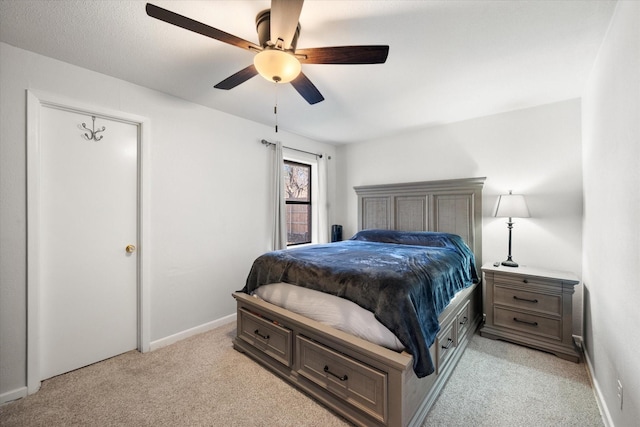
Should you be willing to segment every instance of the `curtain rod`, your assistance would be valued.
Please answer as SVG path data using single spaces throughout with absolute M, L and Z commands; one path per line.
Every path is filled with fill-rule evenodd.
M 298 149 L 290 147 L 283 146 L 283 148 L 285 148 L 296 151 L 308 154 L 313 155 L 320 158 L 323 158 L 323 155 L 321 154 L 311 152 Z M 275 145 L 275 143 L 270 142 L 262 138 L 261 143 L 268 146 L 273 145 Z

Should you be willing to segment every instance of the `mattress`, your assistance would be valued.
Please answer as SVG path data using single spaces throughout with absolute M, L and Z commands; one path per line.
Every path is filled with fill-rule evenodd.
M 401 351 L 405 348 L 395 335 L 375 318 L 373 313 L 346 299 L 314 290 L 285 283 L 276 283 L 262 286 L 254 291 L 253 295 L 273 304 L 322 323 L 381 346 L 397 351 Z
M 403 351 L 404 347 L 400 341 L 392 332 L 376 319 L 373 313 L 348 300 L 332 295 L 306 288 L 300 287 L 286 283 L 275 283 L 260 287 L 254 291 L 253 295 L 263 300 L 280 307 L 322 323 L 370 342 L 395 351 Z M 453 304 L 461 291 L 458 291 L 451 301 Z

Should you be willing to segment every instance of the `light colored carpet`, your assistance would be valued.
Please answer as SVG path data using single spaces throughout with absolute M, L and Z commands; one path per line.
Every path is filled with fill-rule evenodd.
M 487 339 L 475 334 L 450 379 L 430 412 L 424 425 L 433 426 L 490 426 L 495 427 L 532 426 L 604 426 L 584 362 L 576 364 L 547 353 L 505 342 Z
M 0 426 L 346 426 L 350 424 L 261 367 L 244 355 L 232 349 L 231 340 L 235 335 L 234 323 L 146 354 L 133 351 L 99 363 L 44 381 L 40 391 L 25 398 L 0 407 Z M 603 426 L 584 365 L 565 361 L 548 354 L 502 342 L 485 339 L 476 334 L 448 384 L 425 421 L 425 426 Z

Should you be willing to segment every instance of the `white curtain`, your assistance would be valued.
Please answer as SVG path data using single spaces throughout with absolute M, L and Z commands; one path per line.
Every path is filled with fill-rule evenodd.
M 326 154 L 324 154 L 319 158 L 317 159 L 318 177 L 318 192 L 317 196 L 318 214 L 318 243 L 328 243 L 330 232 L 329 233 L 328 217 L 327 178 L 328 174 L 327 170 L 328 166 L 328 158 Z
M 273 229 L 273 250 L 285 249 L 287 245 L 286 211 L 284 187 L 283 154 L 283 150 L 282 143 L 278 141 L 274 143 L 275 148 L 273 158 L 273 190 L 274 194 Z

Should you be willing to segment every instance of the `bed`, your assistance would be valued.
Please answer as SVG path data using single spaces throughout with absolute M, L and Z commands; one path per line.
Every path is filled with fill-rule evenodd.
M 280 251 L 263 255 L 255 261 L 243 290 L 235 293 L 238 328 L 233 347 L 249 356 L 356 425 L 412 426 L 421 424 L 464 351 L 481 318 L 481 290 L 476 267 L 481 261 L 482 178 L 356 187 L 359 231 L 351 240 L 292 251 Z M 343 318 L 328 321 L 306 312 L 305 306 L 321 307 L 320 316 L 343 304 L 354 304 L 336 310 Z M 422 276 L 439 283 L 436 291 L 423 291 Z M 421 265 L 423 257 L 439 267 L 432 271 Z M 371 319 L 353 317 L 358 310 L 368 314 Z M 323 296 L 310 304 L 310 294 Z M 404 266 L 417 264 L 418 270 L 407 270 Z M 369 274 L 364 279 L 354 271 L 364 271 Z M 369 331 L 375 323 L 382 333 Z M 375 262 L 369 261 L 372 250 L 376 255 Z M 350 253 L 349 261 L 344 261 L 343 253 Z M 382 267 L 383 275 L 372 263 Z M 402 253 L 402 261 L 394 259 Z

